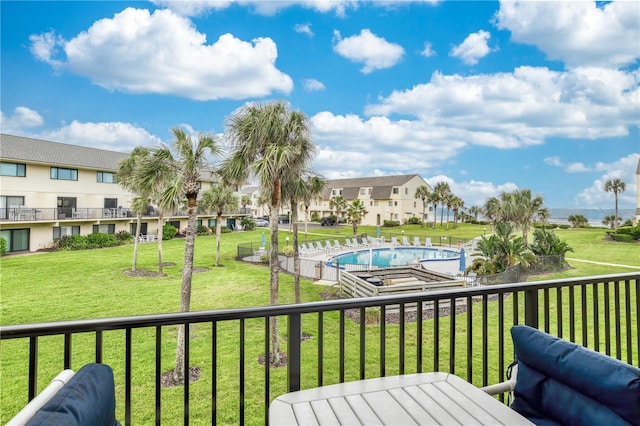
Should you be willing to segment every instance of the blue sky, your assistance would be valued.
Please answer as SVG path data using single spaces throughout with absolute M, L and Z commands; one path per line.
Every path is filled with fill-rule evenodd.
M 164 1 L 142 2 L 116 1 L 1 1 L 1 122 L 2 132 L 126 152 L 137 146 L 171 142 L 170 128 L 178 125 L 194 135 L 201 131 L 216 134 L 223 145 L 225 118 L 246 103 L 283 99 L 308 116 L 317 149 L 314 170 L 328 178 L 418 173 L 432 185 L 445 180 L 468 207 L 483 204 L 486 199 L 517 188 L 528 188 L 544 197 L 546 205 L 553 208 L 613 208 L 613 195 L 602 190 L 606 179 L 621 178 L 627 189 L 620 197 L 620 208 L 636 207 L 635 173 L 640 157 L 640 7 L 637 1 L 613 2 L 368 1 Z

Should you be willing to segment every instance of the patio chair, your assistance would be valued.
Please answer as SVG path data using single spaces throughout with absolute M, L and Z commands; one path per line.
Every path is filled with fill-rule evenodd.
M 326 240 L 325 243 L 325 249 L 327 253 L 330 253 L 334 251 L 334 248 L 329 240 Z
M 361 237 L 360 240 L 359 245 L 363 246 L 364 247 L 370 247 L 371 245 L 367 240 L 365 237 Z
M 334 245 L 333 247 L 335 251 L 341 251 L 343 248 L 337 239 L 335 240 L 334 241 Z
M 418 236 L 416 236 L 415 238 L 414 236 L 413 246 L 417 247 L 421 247 L 421 245 L 420 240 Z
M 432 247 L 432 243 L 431 238 L 427 237 L 425 239 L 425 247 Z
M 326 250 L 325 247 L 322 246 L 322 242 L 318 241 L 316 243 L 316 250 L 317 254 L 320 254 L 325 253 Z
M 396 237 L 391 237 L 391 246 L 395 247 L 396 246 L 398 245 L 398 241 L 397 241 Z
M 407 237 L 402 237 L 402 246 L 408 246 L 410 245 L 409 241 Z

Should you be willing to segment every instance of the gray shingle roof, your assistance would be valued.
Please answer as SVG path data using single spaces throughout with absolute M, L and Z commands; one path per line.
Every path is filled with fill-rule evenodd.
M 322 194 L 323 199 L 329 199 L 331 195 L 331 190 L 335 188 L 339 188 L 343 190 L 342 196 L 347 200 L 358 199 L 359 188 L 372 188 L 371 199 L 387 199 L 391 198 L 392 190 L 393 187 L 398 187 L 403 185 L 415 177 L 420 175 L 414 174 L 404 175 L 382 176 L 355 178 L 339 179 L 329 180 Z
M 117 171 L 119 162 L 129 154 L 68 144 L 47 141 L 5 134 L 0 134 L 0 156 L 1 160 L 31 163 L 38 163 L 61 166 L 112 171 Z

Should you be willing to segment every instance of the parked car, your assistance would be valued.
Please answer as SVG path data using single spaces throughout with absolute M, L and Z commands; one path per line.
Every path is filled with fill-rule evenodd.
M 288 224 L 290 221 L 288 216 L 279 216 L 278 219 L 278 223 L 283 224 Z
M 255 222 L 256 226 L 259 227 L 267 227 L 269 226 L 269 222 L 267 220 L 261 219 L 256 219 Z
M 321 226 L 334 226 L 336 223 L 336 217 L 334 216 L 326 216 L 328 217 L 323 217 L 321 220 Z

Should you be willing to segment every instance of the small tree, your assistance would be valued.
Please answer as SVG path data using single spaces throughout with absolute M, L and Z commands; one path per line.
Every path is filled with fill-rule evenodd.
M 353 230 L 353 235 L 356 236 L 358 227 L 364 217 L 368 212 L 365 207 L 361 200 L 357 199 L 347 206 L 346 210 L 348 221 L 352 224 Z
M 337 195 L 329 199 L 329 206 L 331 210 L 335 210 L 337 218 L 338 217 L 340 217 L 347 207 L 347 202 L 344 198 L 344 197 L 340 195 Z
M 613 192 L 615 199 L 615 215 L 613 223 L 613 229 L 616 229 L 618 222 L 618 195 L 624 192 L 626 188 L 625 182 L 618 178 L 606 181 L 604 188 L 605 192 Z
M 199 205 L 202 210 L 206 212 L 216 212 L 216 255 L 215 266 L 219 268 L 220 260 L 220 251 L 222 216 L 225 211 L 235 210 L 238 204 L 238 200 L 230 187 L 219 185 L 211 188 L 204 192 L 199 201 Z
M 424 223 L 425 219 L 424 219 L 426 207 L 428 206 L 428 199 L 430 191 L 429 192 L 429 187 L 425 185 L 420 185 L 416 190 L 414 196 L 414 198 L 419 199 L 417 198 L 421 199 L 423 208 L 422 210 L 421 227 L 424 227 Z

